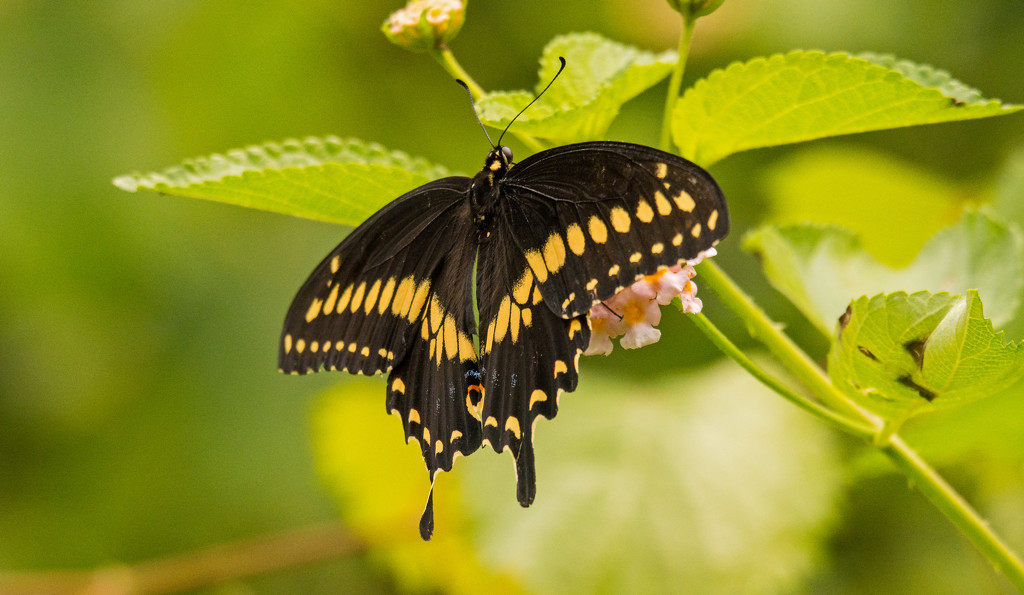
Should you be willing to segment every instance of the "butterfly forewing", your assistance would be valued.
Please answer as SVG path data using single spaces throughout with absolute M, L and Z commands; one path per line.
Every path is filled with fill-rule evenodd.
M 576 316 L 588 312 L 594 303 L 607 299 L 642 276 L 693 258 L 716 243 L 728 233 L 729 220 L 725 199 L 716 183 L 703 169 L 679 157 L 640 145 L 612 142 L 595 142 L 564 146 L 536 154 L 517 165 L 501 183 L 505 196 L 503 216 L 518 247 L 525 253 L 547 303 L 561 316 Z
M 387 410 L 400 414 L 407 438 L 418 440 L 429 470 L 450 469 L 454 452 L 470 453 L 480 445 L 480 432 L 465 404 L 469 382 L 478 367 L 471 337 L 475 333 L 471 303 L 470 279 L 476 247 L 473 219 L 466 198 L 469 178 L 448 178 L 425 185 L 395 200 L 352 232 L 314 271 L 298 293 L 287 315 L 279 351 L 279 364 L 283 372 L 306 373 L 325 367 L 364 374 L 389 372 Z

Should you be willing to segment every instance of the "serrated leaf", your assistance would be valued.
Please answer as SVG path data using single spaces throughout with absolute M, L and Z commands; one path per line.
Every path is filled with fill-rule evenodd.
M 793 593 L 816 567 L 843 488 L 837 449 L 827 428 L 771 395 L 750 377 L 724 363 L 665 384 L 628 384 L 587 375 L 576 393 L 561 397 L 558 418 L 537 425 L 538 494 L 531 508 L 523 511 L 514 500 L 514 478 L 505 462 L 471 456 L 464 467 L 467 509 L 477 527 L 481 558 L 521 578 L 530 592 L 545 593 Z
M 982 98 L 978 92 L 953 79 L 946 73 L 928 66 L 870 53 L 861 58 L 844 53 L 798 51 L 787 54 L 755 59 L 715 71 L 686 91 L 674 108 L 672 135 L 683 156 L 707 166 L 731 154 L 749 149 L 787 144 L 832 136 L 915 125 L 971 119 L 1013 113 L 1022 107 Z
M 828 359 L 829 374 L 834 384 L 861 405 L 889 420 L 901 420 L 914 413 L 934 408 L 954 406 L 988 396 L 1010 385 L 1024 375 L 1024 351 L 1019 344 L 1006 341 L 1004 333 L 994 333 L 991 321 L 984 318 L 981 301 L 976 291 L 970 291 L 962 297 L 944 293 L 919 292 L 909 295 L 903 292 L 858 298 L 851 304 L 839 339 L 833 343 Z
M 189 160 L 160 172 L 136 173 L 116 178 L 113 184 L 126 191 L 150 190 L 169 194 L 210 200 L 334 223 L 357 225 L 382 206 L 405 192 L 434 179 L 448 175 L 447 169 L 397 151 L 390 151 L 377 144 L 351 139 L 309 137 L 303 140 L 287 140 L 280 143 L 267 143 Z
M 503 130 L 515 115 L 521 110 L 552 80 L 560 65 L 558 56 L 566 58 L 566 69 L 543 96 L 516 120 L 515 131 L 561 143 L 601 139 L 625 102 L 657 83 L 670 73 L 676 60 L 676 53 L 671 51 L 656 54 L 609 40 L 595 33 L 576 33 L 555 37 L 543 51 L 536 92 L 496 92 L 487 94 L 476 103 L 482 121 L 489 126 Z
M 862 249 L 856 235 L 839 227 L 807 224 L 762 227 L 744 236 L 743 247 L 759 256 L 771 284 L 791 301 L 827 336 L 835 335 L 837 319 L 851 299 L 857 296 L 904 290 L 916 291 L 922 289 L 962 293 L 970 289 L 978 289 L 989 305 L 994 323 L 1001 325 L 1012 319 L 1019 305 L 1020 294 L 1024 286 L 1024 257 L 1019 230 L 1012 226 L 1004 226 L 983 212 L 967 212 L 959 223 L 937 233 L 924 247 L 910 266 L 902 269 L 892 269 L 879 263 Z

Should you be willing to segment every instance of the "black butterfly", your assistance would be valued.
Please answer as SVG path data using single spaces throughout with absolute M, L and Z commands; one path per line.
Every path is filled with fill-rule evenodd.
M 554 418 L 560 393 L 576 389 L 578 356 L 586 349 L 590 336 L 588 311 L 643 276 L 692 258 L 718 243 L 728 232 L 729 217 L 724 196 L 710 174 L 683 158 L 645 146 L 619 142 L 586 142 L 544 150 L 514 165 L 511 149 L 498 145 L 488 153 L 483 169 L 474 177 L 450 177 L 430 182 L 394 200 L 361 224 L 317 266 L 297 294 L 286 316 L 279 353 L 281 371 L 302 374 L 323 368 L 361 374 L 387 374 L 387 411 L 400 415 L 407 440 L 417 440 L 431 477 L 450 469 L 457 454 L 468 455 L 485 443 L 498 452 L 508 449 L 515 458 L 518 502 L 530 506 L 536 493 L 532 433 L 537 416 Z M 420 525 L 421 536 L 428 540 L 433 528 L 432 489 Z

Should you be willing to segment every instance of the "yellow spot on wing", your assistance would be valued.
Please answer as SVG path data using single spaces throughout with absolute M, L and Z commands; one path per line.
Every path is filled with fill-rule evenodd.
M 588 291 L 593 290 L 597 287 L 599 281 L 595 278 L 593 278 L 587 283 L 586 288 Z
M 290 353 L 293 345 L 293 339 L 291 335 L 287 334 L 284 338 L 284 349 L 286 354 Z
M 681 233 L 677 233 L 673 238 L 671 243 L 675 246 L 680 246 L 683 240 L 683 237 Z
M 530 266 L 536 276 L 538 281 L 542 283 L 547 280 L 548 271 L 543 258 L 540 252 L 536 250 L 528 250 L 525 255 Z
M 327 299 L 324 303 L 323 308 L 323 312 L 325 315 L 333 313 L 336 304 L 340 286 L 338 285 L 334 285 Z
M 548 397 L 546 393 L 543 390 L 537 389 L 532 392 L 529 404 L 529 408 L 531 409 L 535 403 L 540 402 L 547 401 Z
M 439 440 L 437 440 L 435 444 L 435 454 L 440 454 L 443 450 L 443 443 Z
M 516 343 L 518 339 L 520 326 L 520 308 L 513 303 L 510 307 L 510 313 L 509 326 L 512 342 Z
M 364 310 L 368 315 L 376 304 L 377 297 L 378 297 L 381 285 L 381 280 L 377 279 L 370 289 L 366 297 L 364 305 Z
M 486 421 L 485 420 L 484 426 L 490 426 L 497 427 L 498 424 L 496 418 L 492 416 L 489 416 Z
M 630 255 L 629 260 L 632 263 L 639 263 L 642 258 L 642 254 L 639 252 L 635 252 Z
M 348 351 L 352 353 L 355 353 L 357 349 L 357 345 L 355 342 L 351 343 L 350 343 L 348 347 Z
M 423 440 L 425 444 L 429 445 L 430 441 L 431 441 L 430 437 L 430 433 L 428 428 L 424 427 L 423 430 Z
M 445 318 L 443 327 L 444 331 L 445 354 L 448 359 L 455 359 L 459 353 L 458 333 L 455 324 L 454 318 L 450 315 Z
M 609 268 L 608 275 L 610 277 L 617 276 L 620 270 L 620 267 L 617 263 Z
M 691 234 L 694 238 L 698 238 L 700 236 L 701 232 L 701 224 L 697 223 L 698 224 L 695 224 L 691 230 Z
M 655 174 L 659 179 L 663 179 L 667 176 L 668 168 L 666 163 L 658 163 L 655 167 Z
M 431 297 L 429 305 L 429 319 L 431 332 L 435 334 L 437 333 L 441 326 L 444 313 L 439 302 L 436 297 Z
M 378 314 L 383 314 L 390 304 L 393 296 L 396 284 L 396 280 L 394 277 L 390 277 L 385 284 L 380 296 L 380 300 L 378 304 Z
M 306 347 L 306 343 L 304 339 L 299 339 L 296 343 L 296 351 L 300 354 L 304 352 Z
M 658 242 L 651 247 L 651 253 L 654 254 L 661 254 L 664 250 L 664 244 L 660 242 Z
M 340 267 L 340 255 L 335 255 L 332 259 L 330 264 L 330 268 L 332 273 L 333 274 L 337 273 Z
M 338 302 L 336 312 L 340 314 L 346 309 L 350 301 L 353 289 L 353 285 L 349 284 L 343 292 L 341 297 Z
M 318 298 L 313 299 L 309 307 L 305 316 L 307 323 L 312 321 L 319 315 L 323 301 Z
M 555 273 L 564 265 L 566 256 L 564 241 L 559 233 L 554 232 L 549 235 L 543 249 L 543 256 L 547 268 L 551 273 Z
M 460 361 L 476 361 L 476 355 L 474 349 L 472 340 L 465 334 L 460 332 L 458 339 L 458 353 Z
M 614 207 L 610 213 L 610 220 L 614 229 L 620 233 L 626 233 L 630 230 L 631 221 L 628 213 L 622 207 Z
M 421 423 L 421 418 L 419 413 L 417 409 L 410 409 L 408 416 L 408 423 Z M 404 393 L 404 386 L 403 391 Z
M 581 227 L 576 223 L 571 223 L 566 230 L 566 238 L 568 242 L 570 250 L 577 255 L 582 255 L 585 250 L 585 238 Z
M 363 357 L 367 357 L 370 355 L 370 351 L 369 346 L 364 346 L 360 351 L 360 352 Z
M 410 321 L 417 320 L 426 301 L 430 288 L 431 284 L 429 280 L 425 280 L 418 285 L 408 313 L 408 318 Z
M 507 418 L 505 425 L 505 430 L 510 431 L 514 434 L 517 439 L 521 439 L 521 430 L 518 418 L 511 416 Z
M 665 216 L 669 215 L 672 211 L 672 207 L 670 203 L 663 193 L 660 190 L 655 192 L 654 198 L 655 200 L 655 205 L 659 214 Z
M 568 334 L 570 339 L 574 338 L 575 334 L 581 331 L 581 325 L 579 319 L 573 319 L 569 326 L 569 330 Z
M 604 244 L 607 240 L 607 228 L 604 223 L 597 215 L 590 217 L 588 224 L 588 230 L 593 241 L 599 244 Z
M 650 223 L 653 219 L 654 213 L 649 203 L 641 198 L 636 209 L 636 218 L 645 223 Z
M 717 224 L 718 214 L 717 209 L 712 211 L 708 218 L 707 225 L 709 230 L 714 231 Z
M 395 378 L 392 384 L 392 390 L 399 393 L 404 394 L 405 392 L 405 386 L 403 380 L 399 378 Z
M 560 373 L 564 373 L 568 371 L 567 365 L 564 361 L 560 360 L 556 360 L 554 366 L 554 376 L 556 376 Z
M 498 342 L 502 341 L 509 329 L 510 311 L 511 305 L 509 297 L 505 296 L 501 301 L 495 321 L 495 335 L 494 339 Z
M 514 288 L 512 294 L 515 300 L 521 304 L 525 304 L 529 297 L 533 282 L 533 274 L 528 266 Z
M 528 308 L 522 308 L 520 313 L 522 322 L 524 326 L 528 327 L 532 326 L 532 311 Z
M 673 199 L 678 208 L 686 212 L 691 212 L 695 207 L 695 203 L 692 197 L 684 190 L 680 190 L 679 194 Z
M 451 434 L 450 441 L 452 444 L 457 439 L 463 436 L 462 432 L 458 430 L 454 430 Z
M 412 276 L 407 276 L 400 282 L 396 291 L 392 305 L 392 313 L 396 316 L 407 317 L 408 312 L 412 302 L 415 288 L 415 283 Z
M 317 341 L 313 341 L 310 345 L 310 351 L 313 353 L 317 353 L 319 350 L 319 342 Z
M 335 350 L 339 351 L 343 351 L 342 350 L 345 344 L 344 341 L 338 340 L 335 344 Z
M 542 296 L 538 288 L 535 284 L 532 297 L 532 302 L 534 305 L 539 304 L 542 300 Z
M 350 309 L 353 313 L 358 310 L 362 302 L 363 297 L 365 293 L 366 284 L 364 280 L 356 289 L 350 307 Z

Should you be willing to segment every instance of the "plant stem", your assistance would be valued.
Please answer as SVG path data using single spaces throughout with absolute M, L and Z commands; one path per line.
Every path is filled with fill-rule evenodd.
M 990 528 L 977 512 L 895 432 L 872 444 L 891 460 L 900 471 L 912 481 L 913 485 L 975 545 L 983 555 L 1019 589 L 1024 593 L 1024 563 Z M 742 292 L 726 274 L 713 263 L 706 260 L 700 264 L 700 274 L 706 283 L 726 305 L 742 318 L 750 334 L 768 347 L 779 360 L 829 406 L 840 408 L 869 422 L 880 437 L 887 431 L 879 419 L 850 401 L 831 384 L 821 369 L 766 316 L 747 295 Z
M 486 92 L 472 78 L 456 59 L 453 53 L 446 47 L 430 51 L 431 56 L 454 78 L 459 79 L 465 82 L 474 100 L 479 100 Z M 545 146 L 532 136 L 511 131 L 513 135 L 526 145 L 535 153 L 545 149 Z
M 881 421 L 850 402 L 836 390 L 820 368 L 786 335 L 781 332 L 778 324 L 773 322 L 714 262 L 706 260 L 698 266 L 698 273 L 705 282 L 727 306 L 742 319 L 750 335 L 764 344 L 771 352 L 789 370 L 826 405 L 853 418 L 865 419 L 881 429 Z
M 914 487 L 919 491 L 962 532 L 986 557 L 1020 592 L 1024 593 L 1024 563 L 1000 537 L 990 528 L 985 520 L 955 490 L 910 447 L 897 435 L 892 435 L 888 444 L 880 449 L 911 481 Z
M 47 593 L 51 594 L 94 593 L 145 595 L 167 594 L 191 591 L 272 572 L 340 558 L 365 550 L 366 546 L 339 524 L 329 524 L 289 530 L 281 533 L 229 543 L 130 565 L 119 565 L 85 571 L 63 571 L 0 573 L 0 592 L 7 594 Z
M 868 441 L 876 435 L 875 429 L 866 423 L 849 419 L 814 401 L 796 393 L 751 360 L 734 344 L 701 312 L 689 317 L 700 330 L 724 353 L 768 387 L 792 403 L 838 429 Z
M 668 92 L 665 103 L 659 146 L 660 150 L 671 151 L 671 125 L 673 111 L 680 91 L 696 19 L 688 15 L 686 11 L 681 11 L 682 29 L 679 43 L 677 61 L 670 79 Z

